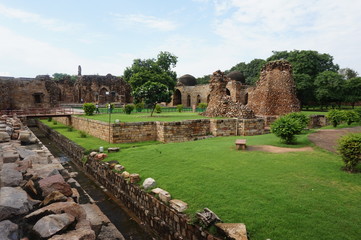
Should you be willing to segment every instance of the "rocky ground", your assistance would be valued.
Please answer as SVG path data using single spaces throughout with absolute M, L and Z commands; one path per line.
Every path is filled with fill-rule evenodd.
M 74 239 L 89 240 L 98 239 L 102 240 L 109 239 L 125 239 L 122 235 L 83 190 L 74 178 L 76 172 L 68 172 L 60 161 L 51 154 L 28 129 L 24 128 L 19 120 L 2 116 L 0 120 L 0 240 L 41 240 L 45 239 L 58 240 L 70 240 Z

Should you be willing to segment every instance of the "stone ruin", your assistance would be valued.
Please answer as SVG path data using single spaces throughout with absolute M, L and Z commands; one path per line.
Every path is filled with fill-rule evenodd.
M 247 106 L 254 111 L 257 116 L 277 116 L 286 114 L 292 112 L 296 112 L 300 111 L 300 103 L 296 95 L 296 88 L 292 73 L 292 66 L 288 61 L 282 60 L 278 60 L 267 63 L 261 70 L 260 78 L 257 83 L 255 88 L 248 93 L 248 102 Z
M 251 109 L 241 103 L 237 101 L 233 101 L 230 96 L 226 92 L 226 84 L 232 80 L 219 70 L 215 72 L 211 75 L 210 86 L 210 100 L 208 104 L 207 110 L 201 115 L 211 117 L 218 117 L 222 116 L 222 117 L 246 119 L 250 119 L 255 118 L 255 115 Z

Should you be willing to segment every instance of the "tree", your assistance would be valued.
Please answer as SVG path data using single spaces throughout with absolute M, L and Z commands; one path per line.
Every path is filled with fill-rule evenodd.
M 356 77 L 346 80 L 345 88 L 345 92 L 346 90 L 347 94 L 345 94 L 345 102 L 347 102 L 351 103 L 353 109 L 355 104 L 355 103 L 361 101 L 361 77 Z
M 317 99 L 322 105 L 330 103 L 337 103 L 340 108 L 341 102 L 345 100 L 345 94 L 344 96 L 345 88 L 345 80 L 336 72 L 326 71 L 321 73 L 316 77 L 316 78 L 314 83 L 316 88 L 315 93 Z
M 151 82 L 149 81 L 147 82 L 141 86 L 136 88 L 132 93 L 133 96 L 138 99 L 142 99 L 145 103 L 150 105 L 152 106 L 151 117 L 157 104 L 158 103 L 165 102 L 169 102 L 173 93 L 172 91 L 169 91 L 167 86 L 161 83 L 157 82 Z
M 71 75 L 63 73 L 55 73 L 52 75 L 53 79 L 53 80 L 58 81 L 67 79 L 73 82 L 75 82 L 77 80 L 77 76 L 73 75 Z
M 261 59 L 253 59 L 252 61 L 247 64 L 243 62 L 241 62 L 231 68 L 231 69 L 225 72 L 240 71 L 244 75 L 246 84 L 253 85 L 256 83 L 259 78 L 261 69 L 264 65 L 266 62 L 265 60 Z
M 197 84 L 208 84 L 210 80 L 211 75 L 210 77 L 210 75 L 205 75 L 202 77 L 197 78 Z
M 348 80 L 352 78 L 356 78 L 358 75 L 358 74 L 355 70 L 348 68 L 343 68 L 339 70 L 339 74 L 343 76 L 345 80 Z

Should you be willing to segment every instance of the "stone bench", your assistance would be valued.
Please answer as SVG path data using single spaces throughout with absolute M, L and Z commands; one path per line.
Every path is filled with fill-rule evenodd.
M 246 148 L 246 139 L 238 139 L 235 141 L 236 149 L 239 150 L 245 150 Z

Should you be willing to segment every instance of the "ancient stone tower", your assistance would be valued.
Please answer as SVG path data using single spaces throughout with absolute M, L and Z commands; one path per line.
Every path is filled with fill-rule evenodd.
M 260 78 L 254 89 L 249 91 L 248 96 L 248 102 L 247 106 L 254 111 L 257 116 L 268 116 L 283 115 L 292 112 L 300 111 L 300 103 L 296 96 L 296 91 L 295 84 L 292 73 L 292 68 L 289 62 L 284 60 L 268 62 L 261 70 Z

